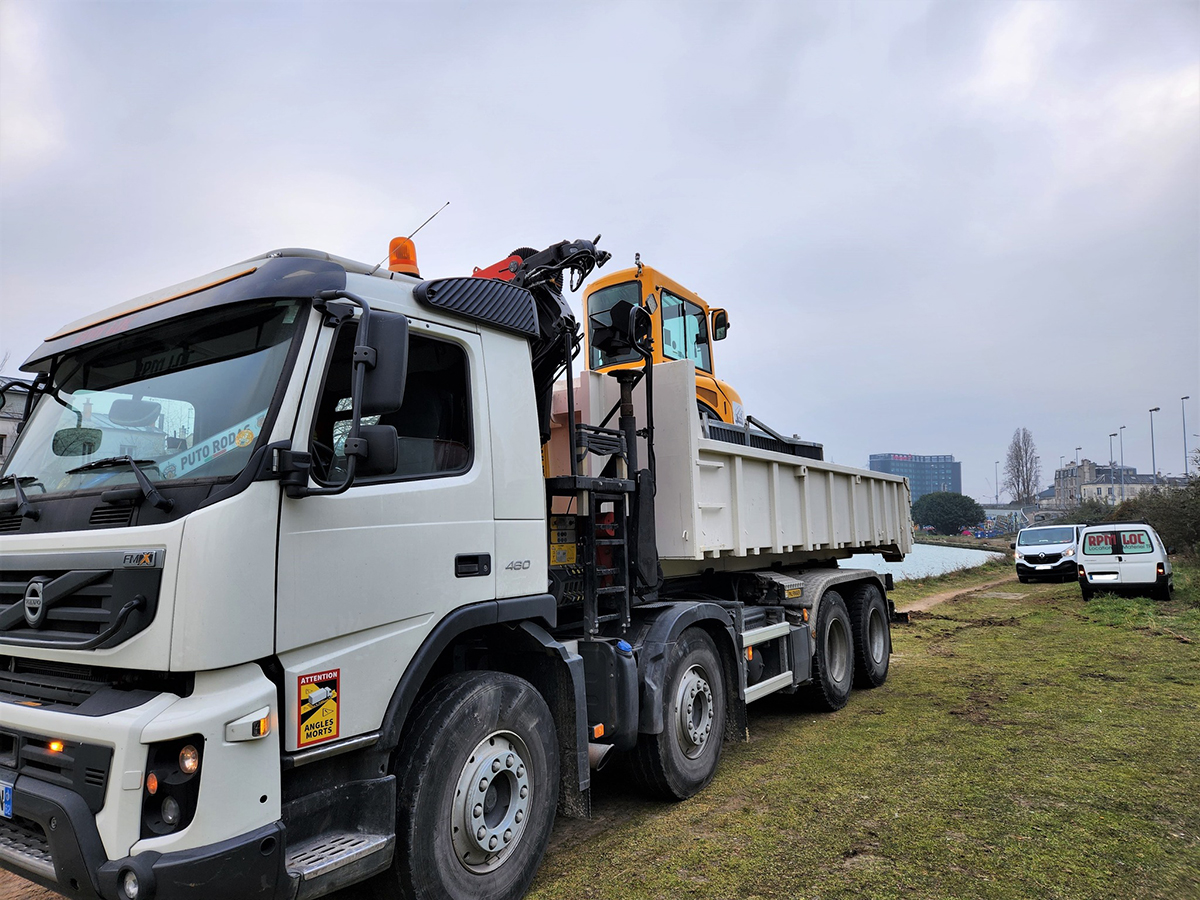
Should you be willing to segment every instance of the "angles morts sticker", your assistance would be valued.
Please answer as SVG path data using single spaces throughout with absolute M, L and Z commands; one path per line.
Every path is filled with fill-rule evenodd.
M 340 669 L 333 669 L 298 677 L 298 746 L 302 748 L 309 745 L 339 737 L 339 693 Z

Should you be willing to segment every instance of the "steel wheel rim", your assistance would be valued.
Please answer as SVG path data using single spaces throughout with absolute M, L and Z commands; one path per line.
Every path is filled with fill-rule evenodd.
M 881 663 L 885 657 L 886 645 L 885 637 L 886 630 L 881 611 L 876 607 L 872 607 L 869 613 L 867 625 L 868 629 L 868 644 L 872 658 L 875 663 Z
M 535 786 L 528 763 L 529 749 L 520 737 L 510 731 L 496 731 L 485 737 L 468 756 L 457 781 L 452 802 L 451 835 L 456 857 L 469 872 L 481 874 L 495 870 L 509 859 L 520 841 L 526 826 Z
M 685 757 L 695 759 L 701 755 L 710 740 L 714 716 L 713 694 L 708 675 L 704 668 L 698 664 L 690 667 L 681 678 L 674 702 L 674 715 L 676 736 L 679 746 Z
M 839 683 L 845 679 L 849 668 L 849 640 L 844 623 L 838 618 L 832 618 L 826 634 L 825 645 L 825 656 L 829 675 L 834 682 Z

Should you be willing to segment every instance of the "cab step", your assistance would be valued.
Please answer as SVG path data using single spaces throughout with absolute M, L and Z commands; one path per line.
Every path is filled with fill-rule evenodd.
M 391 862 L 395 845 L 395 835 L 367 834 L 352 832 L 333 832 L 320 835 L 289 849 L 285 868 L 296 887 L 295 898 L 301 900 L 323 896 L 385 869 Z

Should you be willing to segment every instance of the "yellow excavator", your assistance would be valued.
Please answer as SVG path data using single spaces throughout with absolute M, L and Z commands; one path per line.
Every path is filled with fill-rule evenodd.
M 723 309 L 710 307 L 699 295 L 654 269 L 641 263 L 639 254 L 635 259 L 635 267 L 618 271 L 595 280 L 586 289 L 583 296 L 584 320 L 587 325 L 588 369 L 601 372 L 640 367 L 643 359 L 633 350 L 610 355 L 592 343 L 594 322 L 603 321 L 605 314 L 621 301 L 644 308 L 650 315 L 653 341 L 653 360 L 655 364 L 673 360 L 692 359 L 696 368 L 697 401 L 701 415 L 730 425 L 745 426 L 746 420 L 740 396 L 729 384 L 715 377 L 712 344 L 725 338 L 729 328 L 728 313 Z

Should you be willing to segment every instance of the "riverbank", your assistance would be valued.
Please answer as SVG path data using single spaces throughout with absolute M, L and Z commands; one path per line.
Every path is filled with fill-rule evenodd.
M 924 533 L 919 533 L 914 536 L 914 543 L 938 546 L 944 546 L 1009 553 L 1011 552 L 1009 545 L 1015 538 L 1011 536 L 992 538 L 979 538 L 960 536 L 935 535 Z

